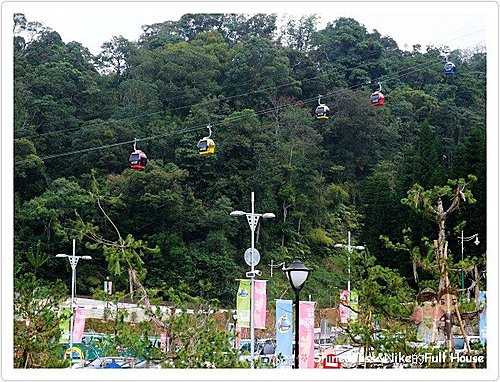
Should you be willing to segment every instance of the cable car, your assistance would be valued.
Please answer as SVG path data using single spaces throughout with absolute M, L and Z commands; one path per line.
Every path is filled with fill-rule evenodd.
M 137 140 L 135 137 L 134 142 L 134 151 L 130 154 L 129 159 L 130 168 L 133 169 L 138 169 L 142 170 L 146 168 L 147 162 L 147 158 L 146 154 L 142 151 L 136 149 L 136 144 Z
M 380 106 L 384 105 L 384 101 L 385 97 L 384 96 L 382 92 L 381 94 L 381 84 L 379 81 L 379 90 L 372 93 L 370 97 L 370 101 L 372 106 Z
M 445 63 L 444 68 L 444 73 L 448 75 L 449 74 L 454 74 L 456 70 L 456 68 L 455 64 L 450 61 L 449 61 Z
M 210 138 L 212 133 L 211 127 L 209 124 L 207 127 L 209 131 L 209 135 L 207 137 L 203 137 L 198 143 L 198 151 L 201 157 L 202 156 L 207 156 L 211 155 L 215 153 L 215 142 Z
M 325 120 L 329 119 L 330 113 L 330 109 L 326 105 L 321 103 L 321 95 L 319 95 L 318 101 L 318 105 L 315 111 L 315 115 L 316 119 L 323 120 Z

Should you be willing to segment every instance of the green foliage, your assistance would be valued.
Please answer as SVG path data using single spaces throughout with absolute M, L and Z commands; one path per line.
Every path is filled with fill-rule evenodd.
M 414 280 L 414 266 L 423 267 L 415 289 L 435 282 L 429 243 L 436 238 L 434 206 L 440 197 L 444 205 L 461 190 L 466 200 L 447 221 L 447 233 L 463 229 L 478 232 L 481 242 L 460 266 L 467 268 L 474 259 L 486 264 L 486 85 L 485 80 L 486 52 L 452 52 L 450 56 L 460 69 L 460 76 L 444 77 L 442 69 L 443 48 L 430 47 L 426 50 L 401 51 L 393 39 L 368 30 L 353 18 L 337 18 L 319 30 L 317 14 L 290 19 L 278 29 L 277 14 L 185 14 L 178 20 L 144 26 L 137 43 L 115 36 L 103 44 L 101 54 L 94 56 L 78 42 L 64 43 L 58 33 L 20 14 L 14 14 L 14 215 L 14 256 L 17 273 L 31 267 L 45 280 L 67 279 L 68 267 L 42 255 L 66 252 L 73 238 L 77 238 L 77 253 L 90 254 L 94 259 L 79 266 L 78 293 L 88 293 L 111 274 L 119 291 L 125 290 L 131 268 L 147 288 L 158 290 L 160 298 L 167 299 L 167 288 L 174 287 L 197 297 L 219 300 L 226 308 L 233 305 L 237 279 L 248 269 L 241 256 L 250 243 L 247 222 L 228 216 L 235 209 L 248 211 L 250 191 L 256 194 L 256 211 L 273 212 L 277 218 L 260 222 L 256 232 L 256 246 L 262 254 L 262 263 L 290 261 L 300 255 L 315 271 L 304 290 L 326 305 L 347 282 L 345 253 L 331 247 L 336 243 L 344 243 L 348 230 L 371 254 L 362 260 L 353 255 L 353 284 L 364 279 L 368 305 L 375 315 L 381 315 L 385 292 L 390 306 L 397 305 L 395 297 L 379 285 L 391 285 L 411 302 L 411 295 L 395 276 Z M 126 168 L 134 137 L 150 160 L 144 172 Z M 211 157 L 199 157 L 196 145 L 211 123 L 217 152 Z M 317 122 L 312 116 L 319 93 L 331 109 L 331 119 Z M 383 107 L 372 107 L 368 98 L 379 80 L 387 101 Z M 286 292 L 286 283 L 277 282 L 272 291 L 279 296 Z M 451 254 L 459 253 L 458 242 L 449 240 Z M 386 308 L 386 315 L 402 316 L 396 308 Z M 370 274 L 363 262 L 373 268 Z
M 14 290 L 14 368 L 59 368 L 68 366 L 68 361 L 61 359 L 59 348 L 59 339 L 61 335 L 60 322 L 69 318 L 62 315 L 58 316 L 57 312 L 59 305 L 67 296 L 67 288 L 60 282 L 52 283 L 36 279 L 32 274 L 26 274 L 15 279 Z
M 168 320 L 169 333 L 171 340 L 170 350 L 164 354 L 166 361 L 165 366 L 175 368 L 231 368 L 244 367 L 245 363 L 238 361 L 237 349 L 232 348 L 231 334 L 224 330 L 220 329 L 221 323 L 216 321 L 213 315 L 207 314 L 215 307 L 211 301 L 205 299 L 193 298 L 187 294 L 170 289 L 168 291 L 170 301 L 174 303 L 173 309 L 180 308 L 183 313 L 172 313 Z M 193 313 L 186 313 L 186 309 L 193 309 Z

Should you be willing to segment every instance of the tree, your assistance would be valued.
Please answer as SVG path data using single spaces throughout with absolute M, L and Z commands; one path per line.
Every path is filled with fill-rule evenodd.
M 37 154 L 37 152 L 33 143 L 27 139 L 23 138 L 15 140 L 15 152 L 14 161 L 16 168 L 14 175 L 14 183 L 16 191 L 22 200 L 29 200 L 43 193 L 47 185 L 47 177 L 45 171 L 45 167 L 43 162 Z
M 474 176 L 469 174 L 467 182 L 463 177 L 457 180 L 448 180 L 447 186 L 434 186 L 431 190 L 426 190 L 417 183 L 408 192 L 408 197 L 402 199 L 402 203 L 422 214 L 436 223 L 438 227 L 438 263 L 442 263 L 447 257 L 445 249 L 446 243 L 446 221 L 449 215 L 459 208 L 461 202 L 468 203 L 476 203 L 469 186 L 478 179 Z M 449 206 L 445 207 L 443 201 L 444 197 L 451 198 L 451 202 Z M 443 285 L 443 281 L 440 281 L 440 289 L 448 286 Z
M 140 290 L 143 294 L 143 298 L 147 298 L 147 294 L 144 295 L 144 289 L 141 282 L 144 278 L 146 273 L 143 260 L 143 251 L 158 252 L 160 248 L 148 248 L 147 245 L 140 240 L 135 240 L 131 234 L 127 234 L 126 238 L 123 238 L 117 226 L 105 211 L 101 203 L 102 196 L 100 195 L 95 182 L 93 192 L 91 195 L 96 199 L 98 207 L 109 223 L 113 228 L 117 237 L 116 241 L 110 240 L 97 233 L 98 228 L 80 221 L 81 234 L 90 238 L 96 243 L 88 245 L 92 249 L 102 248 L 104 256 L 108 262 L 108 266 L 109 272 L 114 276 L 119 278 L 122 274 L 122 267 L 127 269 L 130 294 L 131 298 L 134 299 L 134 288 L 137 284 Z
M 129 61 L 136 48 L 134 44 L 122 36 L 113 36 L 111 40 L 104 43 L 101 47 L 102 51 L 97 57 L 98 62 L 100 65 L 100 69 L 108 73 L 114 73 L 115 77 L 118 81 L 125 75 L 130 67 Z
M 213 301 L 197 299 L 171 288 L 169 292 L 170 299 L 173 303 L 173 311 L 180 309 L 181 313 L 172 313 L 168 320 L 169 334 L 171 341 L 171 346 L 164 358 L 168 361 L 163 365 L 167 367 L 180 368 L 231 368 L 246 367 L 245 363 L 238 360 L 238 350 L 232 347 L 229 332 L 222 330 L 213 315 L 211 314 L 215 307 Z M 193 314 L 185 313 L 189 306 L 193 310 Z
M 60 282 L 52 283 L 37 279 L 32 275 L 27 274 L 15 278 L 14 317 L 14 368 L 60 368 L 68 366 L 68 361 L 61 358 L 59 340 L 61 335 L 60 322 L 69 318 L 63 315 L 58 316 L 58 306 L 67 296 L 66 286 Z

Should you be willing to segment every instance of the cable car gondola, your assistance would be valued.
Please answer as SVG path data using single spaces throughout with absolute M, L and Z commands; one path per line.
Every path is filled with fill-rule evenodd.
M 134 150 L 130 155 L 129 160 L 130 168 L 133 169 L 138 169 L 142 170 L 146 168 L 147 162 L 147 158 L 146 154 L 142 151 L 136 149 L 136 144 L 137 140 L 135 137 L 134 142 Z
M 326 105 L 321 103 L 321 95 L 319 95 L 318 101 L 318 105 L 315 111 L 315 115 L 316 119 L 323 120 L 325 120 L 329 119 L 330 113 L 330 109 Z
M 379 81 L 379 90 L 372 93 L 370 97 L 370 101 L 372 106 L 380 106 L 384 105 L 385 98 L 383 94 L 382 92 L 381 94 L 381 84 Z
M 215 145 L 214 141 L 210 138 L 212 133 L 211 127 L 209 124 L 207 127 L 209 131 L 209 135 L 207 137 L 203 137 L 198 143 L 198 151 L 201 157 L 202 156 L 207 156 L 215 153 Z
M 450 61 L 449 61 L 445 63 L 444 68 L 444 73 L 448 75 L 450 74 L 454 74 L 456 70 L 456 67 L 454 63 Z

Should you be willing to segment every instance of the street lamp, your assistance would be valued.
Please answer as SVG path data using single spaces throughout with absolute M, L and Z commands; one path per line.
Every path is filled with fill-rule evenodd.
M 474 245 L 479 245 L 478 235 L 477 233 L 473 235 L 468 237 L 464 237 L 464 234 L 462 229 L 461 232 L 461 259 L 463 263 L 464 257 L 464 241 L 470 241 L 474 239 L 475 237 Z M 461 283 L 462 289 L 465 289 L 464 282 L 464 273 L 462 269 L 461 274 Z
M 334 247 L 337 248 L 346 248 L 348 252 L 348 284 L 349 304 L 350 302 L 350 289 L 351 291 L 350 284 L 351 279 L 350 275 L 351 273 L 350 264 L 350 255 L 354 249 L 359 250 L 363 250 L 366 248 L 363 246 L 351 246 L 351 233 L 352 232 L 348 231 L 348 243 L 347 245 L 343 244 L 335 244 Z
M 246 216 L 249 225 L 251 230 L 251 271 L 249 274 L 251 281 L 250 319 L 251 351 L 251 368 L 254 368 L 254 339 L 255 335 L 254 330 L 254 290 L 255 264 L 254 260 L 255 234 L 255 230 L 260 217 L 264 219 L 274 218 L 276 216 L 272 213 L 257 214 L 254 212 L 254 208 L 255 200 L 254 193 L 252 190 L 251 195 L 251 211 L 250 213 L 237 210 L 231 212 L 230 215 L 235 217 Z
M 295 338 L 294 357 L 295 361 L 294 368 L 297 369 L 299 368 L 299 304 L 299 293 L 303 286 L 307 278 L 310 271 L 302 262 L 300 259 L 296 258 L 292 262 L 288 268 L 282 269 L 289 281 L 291 286 L 295 293 Z
M 232 314 L 233 322 L 233 334 L 234 344 L 234 348 L 237 349 L 237 323 L 238 317 L 237 312 L 235 309 Z
M 76 293 L 76 269 L 79 259 L 88 260 L 92 259 L 91 256 L 76 256 L 75 253 L 76 240 L 73 238 L 73 251 L 72 255 L 60 254 L 55 255 L 58 258 L 62 258 L 66 257 L 69 261 L 72 269 L 71 294 L 70 309 L 71 313 L 70 326 L 70 359 L 73 360 L 73 336 L 74 316 L 74 312 L 73 308 L 74 304 L 74 297 Z

